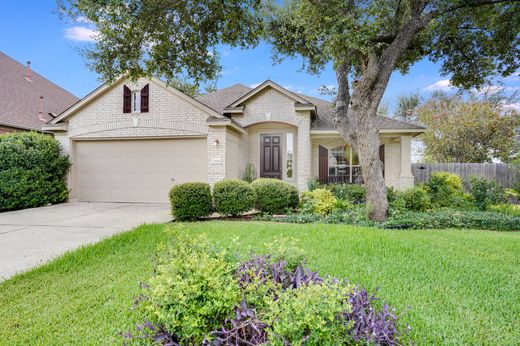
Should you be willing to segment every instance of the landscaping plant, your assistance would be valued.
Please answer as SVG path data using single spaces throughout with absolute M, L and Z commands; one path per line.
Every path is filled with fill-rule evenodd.
M 288 209 L 292 209 L 297 207 L 299 202 L 299 197 L 297 188 L 289 183 L 277 179 L 261 178 L 256 180 L 251 184 L 257 196 L 256 206 L 261 212 L 271 214 L 279 214 L 283 213 Z
M 498 204 L 506 202 L 505 189 L 496 182 L 496 180 L 489 180 L 483 177 L 472 176 L 464 182 L 467 188 L 467 189 L 473 198 L 476 205 L 479 210 L 487 210 L 490 205 L 494 204 Z
M 237 216 L 254 208 L 256 200 L 256 194 L 250 184 L 245 181 L 237 179 L 228 179 L 230 180 L 225 180 L 215 183 L 213 195 L 215 204 L 215 209 L 219 214 Z
M 174 186 L 170 191 L 169 195 L 172 209 L 172 214 L 178 221 L 184 221 L 195 220 L 202 217 L 210 215 L 212 211 L 212 198 L 209 184 L 205 183 L 192 182 L 194 183 L 187 183 Z
M 68 199 L 68 189 L 65 180 L 70 164 L 67 156 L 60 156 L 60 145 L 52 136 L 31 132 L 15 133 L 0 135 L 0 211 L 35 207 L 64 202 Z
M 455 174 L 444 172 L 434 172 L 428 182 L 424 183 L 424 187 L 431 199 L 432 203 L 435 207 L 460 207 L 465 205 L 466 203 L 461 179 Z
M 321 188 L 311 191 L 307 191 L 303 193 L 301 199 L 302 209 L 302 213 L 307 214 L 327 215 L 333 212 L 338 206 L 338 199 L 333 195 L 331 191 L 326 189 Z
M 431 205 L 431 201 L 427 191 L 421 186 L 418 186 L 413 188 L 408 189 L 402 192 L 401 196 L 404 201 L 404 209 L 411 211 L 425 211 L 429 209 Z
M 232 249 L 225 250 L 214 246 L 203 236 L 192 237 L 178 228 L 172 231 L 172 240 L 162 249 L 158 257 L 155 273 L 145 287 L 144 295 L 140 295 L 137 303 L 138 311 L 144 315 L 145 322 L 138 327 L 139 335 L 125 334 L 126 338 L 145 338 L 163 345 L 305 345 L 398 345 L 400 335 L 397 329 L 397 317 L 394 311 L 385 304 L 375 304 L 375 296 L 343 279 L 325 278 L 305 267 L 300 251 L 290 254 L 293 248 L 284 241 L 276 242 L 282 249 L 268 247 L 273 254 L 250 254 L 246 260 L 239 260 L 240 256 L 234 255 Z

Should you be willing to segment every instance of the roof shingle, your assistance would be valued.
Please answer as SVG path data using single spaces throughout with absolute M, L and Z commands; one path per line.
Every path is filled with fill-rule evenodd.
M 198 100 L 221 114 L 224 112 L 224 108 L 240 98 L 249 92 L 254 89 L 241 84 L 236 84 L 229 87 L 213 92 L 197 97 Z M 311 125 L 311 130 L 335 130 L 333 115 L 332 103 L 325 100 L 302 94 L 295 93 L 317 107 L 317 116 L 313 121 Z M 377 123 L 378 129 L 415 129 L 420 130 L 424 129 L 423 127 L 410 123 L 386 117 L 377 117 Z
M 18 128 L 40 130 L 43 124 L 52 118 L 47 113 L 53 113 L 57 115 L 74 103 L 79 100 L 77 97 L 31 70 L 30 81 L 25 78 L 25 71 L 26 67 L 6 55 L 0 51 L 0 125 Z M 39 119 L 38 114 L 40 107 L 40 96 L 43 96 L 43 120 Z

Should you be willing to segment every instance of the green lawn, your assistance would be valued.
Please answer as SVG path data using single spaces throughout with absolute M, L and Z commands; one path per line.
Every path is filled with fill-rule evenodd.
M 462 230 L 396 231 L 337 225 L 305 225 L 251 222 L 207 222 L 187 224 L 187 229 L 194 233 L 206 233 L 210 239 L 224 244 L 238 236 L 243 244 L 253 247 L 260 246 L 283 235 L 299 239 L 299 246 L 307 252 L 309 265 L 323 274 L 346 277 L 369 288 L 380 287 L 379 296 L 405 314 L 402 321 L 412 326 L 411 337 L 416 345 L 437 344 L 475 344 L 515 345 L 520 338 L 520 233 L 504 233 Z M 116 333 L 130 330 L 140 318 L 130 310 L 133 296 L 139 292 L 139 281 L 145 281 L 151 272 L 153 256 L 157 245 L 166 239 L 163 225 L 148 225 L 71 253 L 49 264 L 0 284 L 0 344 L 38 344 L 53 345 L 76 344 L 121 344 L 122 340 Z

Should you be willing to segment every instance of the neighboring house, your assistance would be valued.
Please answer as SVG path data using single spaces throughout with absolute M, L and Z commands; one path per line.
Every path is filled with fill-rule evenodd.
M 0 51 L 0 134 L 3 133 L 17 131 L 28 131 L 32 130 L 41 131 L 44 124 L 53 118 L 53 114 L 57 115 L 74 103 L 78 101 L 77 97 L 63 89 L 31 70 L 29 61 L 25 66 L 12 59 Z
M 315 176 L 325 182 L 361 183 L 358 157 L 341 138 L 333 125 L 331 104 L 323 100 L 291 92 L 271 81 L 266 81 L 254 89 L 241 85 L 235 85 L 194 99 L 156 79 L 141 79 L 136 82 L 120 79 L 109 85 L 103 85 L 51 121 L 44 129 L 53 132 L 66 154 L 70 154 L 72 165 L 69 181 L 72 200 L 86 201 L 135 202 L 166 202 L 168 192 L 172 185 L 192 181 L 215 182 L 228 178 L 240 178 L 247 163 L 253 163 L 259 177 L 271 177 L 285 180 L 305 191 L 308 180 Z M 423 132 L 423 128 L 396 120 L 380 117 L 378 121 L 382 146 L 381 151 L 387 185 L 403 188 L 413 186 L 410 160 L 411 156 L 410 142 L 413 137 Z

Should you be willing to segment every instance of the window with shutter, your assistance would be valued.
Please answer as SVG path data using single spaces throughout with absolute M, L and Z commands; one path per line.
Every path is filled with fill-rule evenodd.
M 125 84 L 124 88 L 123 99 L 123 113 L 131 113 L 131 100 L 132 94 L 130 88 L 128 88 Z
M 141 102 L 140 106 L 141 108 L 141 112 L 144 113 L 149 111 L 149 84 L 146 84 L 141 90 Z

